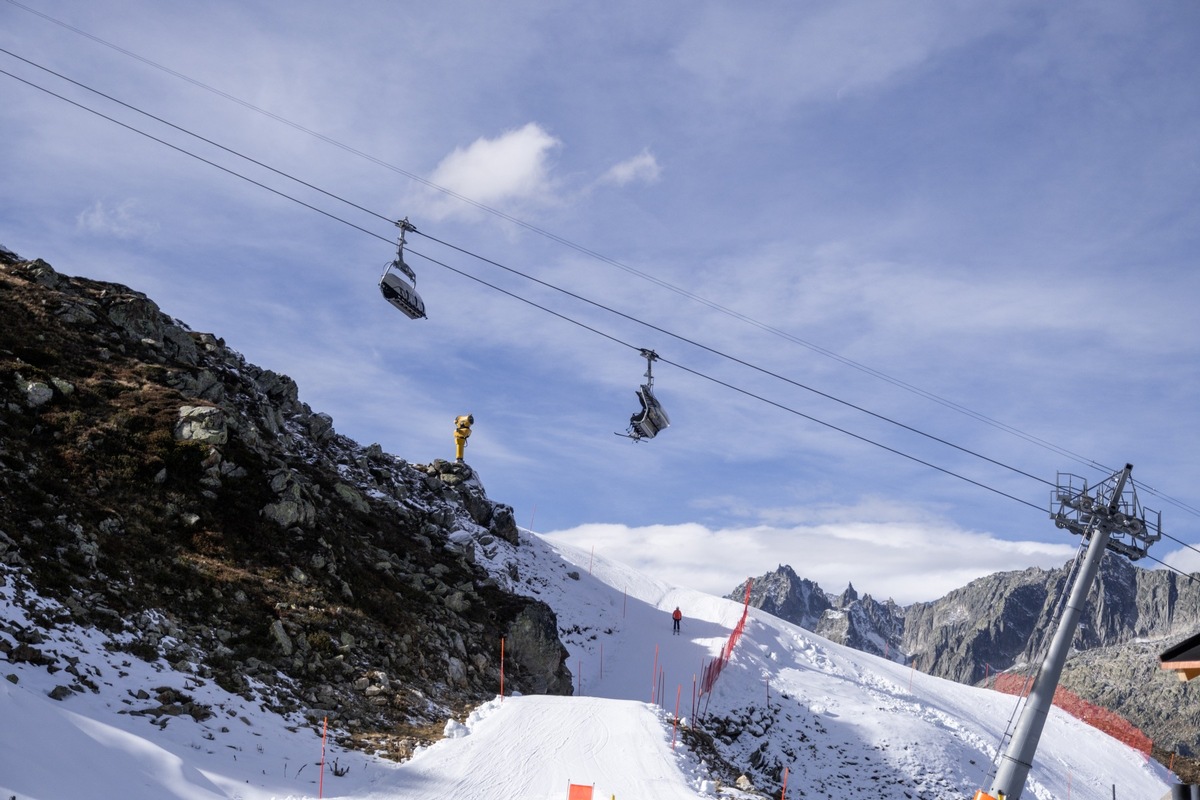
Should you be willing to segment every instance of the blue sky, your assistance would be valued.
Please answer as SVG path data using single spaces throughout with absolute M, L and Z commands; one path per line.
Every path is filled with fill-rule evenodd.
M 1200 226 L 1200 8 L 1193 3 L 763 2 L 747 8 L 718 3 L 317 3 L 0 0 L 0 47 L 316 187 L 314 191 L 1 53 L 1 68 L 352 223 L 354 228 L 0 74 L 0 243 L 67 273 L 131 285 L 195 329 L 215 332 L 252 362 L 293 376 L 306 403 L 333 416 L 338 431 L 417 463 L 453 456 L 453 417 L 470 412 L 478 420 L 466 454 L 494 499 L 513 505 L 520 524 L 704 591 L 719 591 L 785 562 L 834 592 L 846 585 L 903 602 L 932 598 L 990 571 L 1062 564 L 1077 544 L 1043 512 L 1058 470 L 1095 480 L 1131 461 L 1143 504 L 1163 511 L 1166 532 L 1198 545 L 1200 276 L 1194 269 Z M 411 322 L 381 300 L 376 285 L 404 216 L 417 226 L 408 250 L 430 318 Z M 636 348 L 656 349 L 655 387 L 674 424 L 650 443 L 621 440 L 645 366 Z M 1200 556 L 1164 540 L 1152 555 L 1200 571 Z M 528 280 L 473 254 L 617 311 L 619 315 Z M 554 315 L 461 275 L 455 269 L 552 310 Z

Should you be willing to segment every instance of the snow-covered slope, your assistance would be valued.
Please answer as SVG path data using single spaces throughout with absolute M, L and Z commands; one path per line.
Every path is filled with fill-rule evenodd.
M 705 660 L 716 656 L 743 612 L 739 603 L 664 584 L 585 550 L 556 546 L 524 533 L 521 546 L 478 553 L 499 581 L 545 600 L 556 610 L 576 679 L 577 697 L 507 697 L 484 704 L 466 720 L 448 723 L 446 738 L 401 765 L 329 745 L 323 777 L 321 732 L 300 718 L 283 718 L 268 710 L 269 689 L 250 699 L 228 694 L 203 677 L 203 665 L 143 662 L 94 632 L 56 626 L 53 603 L 30 616 L 11 601 L 22 580 L 15 572 L 1 573 L 0 602 L 7 629 L 72 659 L 96 690 L 50 698 L 59 681 L 42 666 L 12 657 L 0 672 L 0 778 L 0 796 L 22 800 L 277 798 L 308 797 L 505 800 L 566 798 L 568 782 L 595 786 L 596 797 L 625 800 L 747 796 L 713 780 L 710 758 L 689 749 L 671 723 L 676 707 L 688 726 L 699 720 L 724 758 L 748 765 L 755 786 L 778 798 L 786 767 L 789 797 L 882 798 L 964 798 L 985 784 L 997 743 L 1013 711 L 1013 698 L 932 678 L 888 661 L 835 645 L 753 609 L 744 634 L 710 698 L 694 699 L 693 687 Z M 1123 745 L 1055 710 L 1050 716 L 1025 797 L 1110 797 L 1159 798 L 1169 789 L 1164 769 Z M 670 611 L 678 605 L 684 613 L 681 636 L 671 635 Z M 202 707 L 213 713 L 202 721 L 180 711 Z M 11 652 L 19 645 L 17 635 L 0 633 Z
M 743 635 L 711 696 L 692 711 L 692 688 L 705 660 L 717 656 L 742 613 L 741 603 L 663 584 L 583 548 L 549 547 L 532 537 L 517 553 L 524 586 L 557 610 L 580 694 L 603 697 L 658 700 L 669 710 L 689 719 L 701 713 L 700 728 L 712 732 L 719 750 L 732 762 L 751 765 L 755 785 L 778 798 L 786 767 L 789 797 L 881 798 L 968 798 L 987 785 L 1000 738 L 1016 714 L 1013 697 L 928 676 L 891 661 L 842 646 L 753 608 Z M 1112 797 L 1114 785 L 1117 798 L 1158 798 L 1168 791 L 1169 775 L 1157 763 L 1055 708 L 1050 715 L 1024 795 L 1028 798 Z M 671 636 L 670 613 L 678 605 L 684 613 L 682 637 Z M 667 676 L 654 685 L 655 663 Z

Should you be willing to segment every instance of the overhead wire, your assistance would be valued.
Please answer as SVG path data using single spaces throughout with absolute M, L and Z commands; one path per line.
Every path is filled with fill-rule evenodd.
M 692 292 L 622 263 L 605 255 L 480 202 L 328 136 L 196 79 L 15 0 L 6 0 L 12 5 L 124 55 L 338 148 L 402 175 L 412 180 L 565 246 L 686 297 L 715 310 L 911 392 L 1088 467 L 1113 472 L 1113 468 L 1012 426 L 866 365 L 860 363 Z M 1200 517 L 1200 510 L 1148 485 L 1142 485 L 1145 491 L 1190 514 Z
M 184 134 L 295 182 L 365 213 L 390 223 L 395 222 L 391 218 L 371 210 L 341 196 L 330 192 L 304 180 L 267 164 L 133 105 L 8 50 L 0 46 L 0 52 L 87 91 Z M 114 118 L 99 114 L 112 121 L 117 122 Z M 23 81 L 32 86 L 38 86 L 30 82 Z M 65 100 L 61 95 L 54 95 Z M 159 142 L 166 143 L 154 137 Z
M 625 313 L 599 302 L 514 269 L 503 264 L 417 230 L 416 233 L 437 243 L 527 279 L 568 296 L 724 359 L 756 371 L 822 397 L 962 452 L 1050 486 L 1054 483 L 921 430 L 907 424 L 870 410 L 735 356 Z
M 331 145 L 402 175 L 412 180 L 578 252 L 620 269 L 771 334 L 785 339 L 910 392 L 918 395 L 1086 466 L 1112 472 L 1112 468 L 931 392 L 846 357 L 685 289 L 511 215 L 346 144 L 141 55 L 15 0 L 7 0 L 10 4 L 119 53 Z M 1151 487 L 1144 487 L 1146 491 L 1199 516 L 1200 511 L 1157 491 Z
M 724 359 L 730 361 L 903 429 L 1036 481 L 1053 486 L 1052 482 L 884 415 L 880 414 L 788 377 L 638 318 L 586 297 L 416 229 L 414 232 L 432 241 L 609 313 L 615 315 Z M 377 218 L 392 223 L 390 218 L 288 173 L 180 126 L 0 47 L 1 52 L 65 81 L 203 142 Z M 189 152 L 162 140 L 28 81 L 17 79 L 70 103 L 184 153 Z M 322 211 L 328 216 L 351 225 L 361 231 L 365 229 Z M 200 160 L 237 175 L 207 159 L 197 156 Z M 259 187 L 270 188 L 260 182 L 246 178 Z M 309 204 L 303 204 L 314 210 L 319 210 Z
M 1200 555 L 1200 548 L 1186 542 L 1170 534 L 1160 530 L 1159 533 L 1165 538 L 1172 540 L 1186 549 L 1190 550 L 1199 555 Z M 1160 561 L 1158 563 L 1168 566 L 1163 562 Z M 1151 557 L 1153 560 L 1158 561 L 1158 560 Z M 1147 553 L 1146 557 L 1150 557 Z M 1184 575 L 1188 573 L 1180 573 Z
M 389 239 L 331 213 L 215 162 L 103 113 L 12 73 L 0 67 L 0 73 L 74 106 L 104 119 L 128 130 L 200 161 L 307 208 L 362 232 L 391 243 Z
M 1039 511 L 1045 511 L 1042 507 L 1011 494 L 920 458 L 803 412 L 657 354 L 657 360 L 675 367 L 683 371 L 810 421 L 963 481 Z M 513 292 L 504 289 L 428 256 L 409 249 L 410 253 L 505 294 L 513 298 L 629 348 L 640 352 L 642 348 L 632 343 L 611 335 Z
M 417 230 L 419 234 L 432 241 L 580 301 L 668 336 L 715 355 L 782 381 L 1018 474 L 1052 486 L 1052 482 L 977 452 L 842 399 L 618 310 L 571 291 Z M 248 182 L 382 241 L 391 240 L 352 222 L 197 154 L 5 70 L 0 69 L 0 73 L 56 98 Z M 1 52 L 54 76 L 262 168 L 382 220 L 392 223 L 392 219 L 297 177 L 168 121 L 0 47 Z M 694 375 L 890 452 L 1040 511 L 1041 507 L 1026 500 L 815 417 L 669 359 L 659 359 Z M 635 350 L 639 347 L 429 256 L 410 249 L 410 253 L 561 319 Z
M 352 222 L 236 171 L 151 134 L 19 76 L 0 68 L 0 73 L 65 102 L 174 150 L 273 193 L 357 230 L 385 241 L 392 241 Z M 986 484 L 851 431 L 762 396 L 672 360 L 664 359 L 660 356 L 660 360 L 682 370 L 821 425 L 915 462 L 1040 511 L 1040 506 Z M 408 253 L 422 258 L 455 273 L 584 329 L 639 352 L 642 348 L 573 318 L 478 277 L 418 251 L 409 249 Z M 627 314 L 612 309 L 509 267 L 484 259 L 508 271 L 602 308 L 620 316 L 672 336 L 677 335 Z M 724 356 L 751 368 L 755 365 L 728 355 Z M 958 446 L 927 434 L 922 434 L 953 447 Z M 460 251 L 467 252 L 434 238 L 430 237 L 434 241 Z M 975 455 L 1000 466 L 1006 466 L 999 462 L 981 455 Z M 901 423 L 894 423 L 918 433 L 924 433 Z M 703 349 L 712 350 L 703 345 L 692 343 Z M 964 448 L 957 448 L 969 453 L 974 453 Z M 236 152 L 223 147 L 226 151 L 236 154 Z M 277 170 L 272 170 L 282 175 L 288 175 Z M 875 414 L 861 408 L 864 413 Z M 304 185 L 312 186 L 302 181 L 297 181 Z M 337 195 L 325 193 L 333 198 Z M 1029 474 L 1010 468 L 1022 474 Z
M 1185 578 L 1194 583 L 1198 581 L 1197 575 L 1193 573 L 1187 573 L 1168 563 L 1148 554 L 1144 554 L 1143 557 L 1155 562 L 1168 570 L 1177 574 Z M 1196 550 L 1189 545 L 1184 545 L 1190 549 Z
M 743 394 L 821 425 L 938 471 L 1040 511 L 1046 510 L 1040 506 L 990 486 L 881 443 L 774 401 L 722 380 L 658 355 L 658 360 L 676 367 L 681 370 Z

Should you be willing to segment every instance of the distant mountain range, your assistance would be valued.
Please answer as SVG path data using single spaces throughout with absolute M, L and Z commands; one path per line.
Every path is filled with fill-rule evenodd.
M 750 604 L 836 642 L 913 666 L 919 671 L 964 683 L 983 684 L 998 672 L 1037 669 L 1056 624 L 1057 610 L 1069 588 L 1071 563 L 1053 571 L 1038 568 L 993 574 L 976 580 L 934 601 L 902 606 L 859 593 L 852 585 L 840 594 L 826 592 L 785 565 L 752 580 Z M 1159 758 L 1194 761 L 1200 756 L 1200 681 L 1181 683 L 1173 673 L 1159 669 L 1158 653 L 1200 629 L 1200 583 L 1168 570 L 1145 570 L 1112 553 L 1106 554 L 1084 610 L 1060 685 L 1087 700 L 1122 715 L 1152 738 Z M 741 601 L 747 585 L 743 582 L 727 596 Z

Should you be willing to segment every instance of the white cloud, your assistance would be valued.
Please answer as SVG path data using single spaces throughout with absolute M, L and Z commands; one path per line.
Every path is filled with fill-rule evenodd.
M 1192 544 L 1172 551 L 1164 555 L 1161 559 L 1166 568 L 1189 574 L 1200 573 L 1200 551 Z M 1146 565 L 1150 567 L 1155 565 Z
M 562 143 L 536 123 L 531 122 L 518 129 L 508 131 L 493 139 L 480 138 L 465 148 L 457 148 L 440 162 L 430 177 L 431 182 L 478 203 L 494 207 L 515 205 L 548 203 L 553 201 L 554 189 L 550 174 L 550 157 Z M 457 200 L 440 201 L 440 215 L 446 216 L 464 208 Z
M 643 150 L 640 154 L 617 164 L 612 167 L 600 177 L 599 183 L 623 186 L 636 181 L 647 183 L 653 183 L 657 181 L 661 173 L 661 169 L 654 155 L 647 150 Z
M 840 592 L 852 583 L 859 592 L 883 600 L 890 598 L 903 605 L 937 599 L 979 577 L 1002 571 L 1026 569 L 1032 565 L 1057 569 L 1073 556 L 1076 541 L 1059 544 L 1002 540 L 985 533 L 964 530 L 945 520 L 850 521 L 847 508 L 837 515 L 844 519 L 788 526 L 770 525 L 714 529 L 695 523 L 630 527 L 616 524 L 588 524 L 546 534 L 546 538 L 595 552 L 629 565 L 665 582 L 721 595 L 731 592 L 739 582 L 775 569 L 779 564 L 790 564 L 800 576 L 817 582 L 825 591 Z
M 87 232 L 129 240 L 145 238 L 158 231 L 159 223 L 146 215 L 140 202 L 135 199 L 126 199 L 114 205 L 106 204 L 103 200 L 98 200 L 77 216 L 77 227 Z

